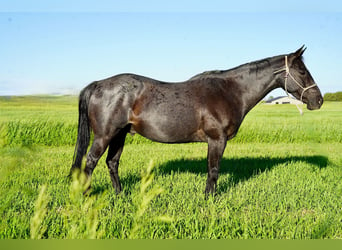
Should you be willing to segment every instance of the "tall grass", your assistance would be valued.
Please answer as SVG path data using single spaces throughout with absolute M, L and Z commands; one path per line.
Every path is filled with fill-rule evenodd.
M 71 145 L 76 142 L 77 134 L 77 127 L 74 125 L 69 125 L 62 122 L 35 121 L 29 122 L 11 121 L 1 126 L 3 131 L 2 133 L 3 137 L 3 145 L 21 145 L 25 146 L 36 145 L 59 146 L 67 145 Z
M 42 238 L 43 233 L 46 231 L 47 227 L 43 225 L 43 221 L 46 215 L 47 211 L 47 206 L 49 199 L 49 198 L 46 193 L 46 185 L 42 185 L 41 189 L 35 204 L 35 211 L 30 223 L 30 231 L 31 239 L 38 239 Z
M 150 220 L 152 219 L 145 215 L 147 212 L 150 205 L 151 201 L 161 194 L 164 190 L 161 188 L 155 186 L 151 188 L 154 177 L 153 171 L 154 167 L 153 161 L 150 162 L 145 172 L 142 172 L 142 177 L 140 187 L 140 194 L 137 198 L 137 210 L 135 214 L 134 219 L 133 226 L 130 233 L 129 238 L 133 239 L 142 237 L 140 233 L 142 227 L 146 224 L 146 220 Z M 173 218 L 163 215 L 158 216 L 153 220 L 158 221 L 171 222 Z
M 315 120 L 301 118 L 295 119 L 286 119 L 278 121 L 274 121 L 265 119 L 259 119 L 251 116 L 246 118 L 241 127 L 236 137 L 230 142 L 243 143 L 247 143 L 251 142 L 260 143 L 294 143 L 309 142 L 318 143 L 333 142 L 342 143 L 342 124 L 335 119 Z M 0 145 L 22 145 L 26 146 L 35 145 L 57 146 L 70 145 L 74 145 L 77 137 L 77 124 L 66 124 L 60 121 L 10 121 L 0 125 Z M 149 144 L 153 142 L 139 135 L 128 135 L 126 139 L 126 144 Z
M 61 146 L 75 144 L 77 135 L 77 98 L 67 97 L 54 98 L 42 97 L 38 98 L 28 97 L 11 100 L 0 99 L 1 106 L 0 107 L 0 145 L 23 145 L 27 146 L 34 145 Z M 306 110 L 304 116 L 299 115 L 297 109 L 292 105 L 265 105 L 259 104 L 246 116 L 237 135 L 231 142 L 242 143 L 252 142 L 259 143 L 290 143 L 311 142 L 316 143 L 333 142 L 342 143 L 342 123 L 340 122 L 342 111 L 342 103 L 325 103 L 321 110 L 311 112 Z M 149 144 L 153 142 L 138 135 L 133 136 L 127 135 L 126 144 Z
M 105 234 L 104 228 L 100 226 L 100 216 L 101 210 L 106 209 L 106 192 L 101 194 L 93 195 L 84 195 L 84 191 L 89 187 L 89 181 L 84 173 L 75 171 L 72 177 L 69 190 L 69 196 L 63 205 L 58 208 L 62 223 L 58 230 L 63 231 L 63 237 L 70 239 L 92 239 L 103 238 Z M 153 184 L 154 175 L 153 170 L 155 166 L 151 160 L 148 167 L 142 171 L 142 177 L 140 187 L 140 193 L 135 198 L 136 213 L 133 214 L 131 227 L 126 230 L 129 231 L 128 238 L 133 239 L 144 237 L 141 233 L 142 229 L 152 221 L 161 221 L 167 223 L 171 222 L 172 218 L 168 216 L 162 215 L 152 218 L 148 216 L 148 209 L 152 201 L 163 192 L 163 189 Z M 52 210 L 48 209 L 50 197 L 47 193 L 47 184 L 44 184 L 40 189 L 39 193 L 34 206 L 34 213 L 30 220 L 30 239 L 37 239 L 46 238 L 46 231 L 50 225 L 43 222 Z
M 66 233 L 65 237 L 71 239 L 92 239 L 101 238 L 104 233 L 103 230 L 99 229 L 99 210 L 102 209 L 104 201 L 104 195 L 90 196 L 84 195 L 84 191 L 86 190 L 90 183 L 88 182 L 90 181 L 83 172 L 79 172 L 75 171 L 72 177 L 72 181 L 70 185 L 69 196 L 64 205 L 60 207 L 60 213 L 63 220 L 64 230 L 68 233 Z

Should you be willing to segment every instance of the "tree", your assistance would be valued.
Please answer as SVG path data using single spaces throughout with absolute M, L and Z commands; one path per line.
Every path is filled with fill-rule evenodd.
M 326 93 L 324 96 L 324 101 L 342 101 L 342 91 L 338 91 L 340 92 L 330 93 Z

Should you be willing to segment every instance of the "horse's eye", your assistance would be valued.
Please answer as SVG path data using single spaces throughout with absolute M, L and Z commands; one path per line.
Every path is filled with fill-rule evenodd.
M 298 67 L 298 71 L 301 75 L 305 75 L 306 71 L 304 66 L 300 65 Z

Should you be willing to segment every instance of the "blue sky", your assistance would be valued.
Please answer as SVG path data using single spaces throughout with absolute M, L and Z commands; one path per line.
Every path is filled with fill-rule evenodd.
M 90 1 L 26 1 L 12 0 L 0 2 L 0 95 L 44 94 L 49 93 L 75 93 L 92 81 L 101 79 L 117 74 L 127 72 L 135 73 L 166 81 L 181 81 L 205 70 L 220 69 L 228 69 L 247 62 L 294 51 L 304 44 L 308 47 L 304 61 L 323 93 L 341 91 L 342 87 L 340 79 L 342 51 L 342 1 L 303 1 L 299 3 L 291 0 L 286 2 L 276 1 L 242 1 L 232 4 L 227 1 L 143 1 L 96 1 L 96 6 Z M 272 93 L 272 95 L 284 94 L 281 90 Z

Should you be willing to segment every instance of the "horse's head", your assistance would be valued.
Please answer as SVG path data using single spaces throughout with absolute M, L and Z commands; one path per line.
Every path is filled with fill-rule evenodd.
M 300 100 L 306 104 L 308 109 L 311 110 L 319 109 L 323 103 L 323 98 L 319 89 L 317 85 L 314 81 L 310 73 L 307 69 L 302 59 L 302 56 L 306 48 L 303 46 L 295 52 L 285 56 L 285 65 L 284 69 L 277 71 L 280 72 L 284 71 L 285 75 L 282 82 L 284 90 L 290 93 L 299 100 Z

